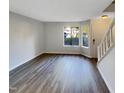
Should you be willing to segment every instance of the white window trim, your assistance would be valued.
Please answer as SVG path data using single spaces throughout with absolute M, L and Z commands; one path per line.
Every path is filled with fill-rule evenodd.
M 79 35 L 79 45 L 64 45 L 64 29 L 65 25 L 63 28 L 63 47 L 80 47 L 81 46 L 80 42 L 81 40 L 80 41 L 81 35 Z M 78 26 L 79 28 L 79 34 L 81 34 L 80 26 Z M 70 27 L 71 27 L 71 26 L 70 25 Z
M 90 46 L 90 41 L 89 43 L 90 37 L 89 32 L 90 34 L 89 30 L 90 32 L 90 25 L 89 25 L 88 38 L 88 47 L 84 46 L 83 45 L 83 40 L 82 36 L 83 38 L 82 33 L 84 32 L 80 31 L 81 35 L 81 47 L 84 48 L 88 49 Z M 81 28 L 83 27 L 82 25 Z

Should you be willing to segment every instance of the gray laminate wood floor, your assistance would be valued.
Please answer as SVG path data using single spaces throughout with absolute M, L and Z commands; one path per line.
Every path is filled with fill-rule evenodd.
M 97 69 L 95 64 L 94 60 L 89 59 L 85 57 L 77 55 L 57 55 L 49 54 L 45 54 L 41 56 L 40 56 L 33 60 L 17 68 L 10 72 L 9 79 L 9 84 L 10 90 L 9 88 L 10 93 L 109 93 L 109 92 L 106 86 Z

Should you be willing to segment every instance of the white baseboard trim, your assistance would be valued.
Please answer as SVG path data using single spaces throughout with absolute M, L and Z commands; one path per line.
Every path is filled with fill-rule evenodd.
M 82 53 L 72 52 L 46 52 L 44 53 L 55 54 L 74 54 L 81 55 L 85 56 L 89 58 L 95 58 L 93 57 Z
M 39 56 L 40 55 L 41 55 L 45 52 L 41 52 L 43 53 L 40 53 L 31 58 L 32 59 L 25 60 L 22 62 L 20 63 L 22 64 L 19 64 L 8 70 L 11 71 L 16 68 L 20 66 L 33 59 Z
M 71 52 L 46 52 L 44 53 L 53 54 L 79 54 L 81 53 Z
M 115 93 L 113 89 L 111 87 L 108 81 L 105 77 L 101 70 L 98 66 L 97 64 L 97 67 L 102 77 L 108 88 L 110 92 L 111 93 Z
M 93 58 L 94 57 L 81 53 L 80 54 L 89 58 Z

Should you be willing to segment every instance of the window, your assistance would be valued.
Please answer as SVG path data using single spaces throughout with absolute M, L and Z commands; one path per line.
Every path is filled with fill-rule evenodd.
M 67 46 L 79 46 L 79 40 L 80 34 L 79 27 L 64 27 L 64 45 Z
M 82 36 L 81 34 L 82 38 L 82 45 L 83 47 L 87 47 L 88 49 L 89 43 L 89 39 L 87 38 L 89 38 L 88 34 L 89 30 L 89 26 L 90 25 L 87 24 L 83 25 L 82 30 Z

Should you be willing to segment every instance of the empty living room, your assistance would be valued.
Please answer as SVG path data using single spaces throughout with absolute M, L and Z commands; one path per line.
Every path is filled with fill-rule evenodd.
M 9 93 L 115 93 L 115 1 L 113 0 L 9 0 Z

